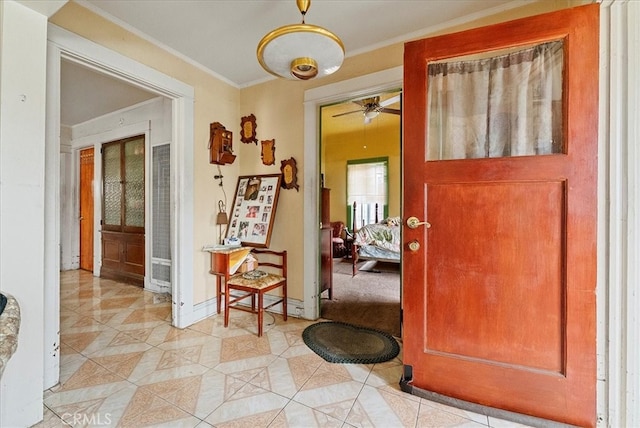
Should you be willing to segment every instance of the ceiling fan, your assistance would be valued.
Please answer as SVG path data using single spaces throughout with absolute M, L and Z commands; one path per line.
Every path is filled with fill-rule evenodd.
M 376 117 L 381 113 L 386 113 L 400 115 L 402 110 L 398 109 L 386 108 L 386 106 L 394 104 L 400 100 L 400 95 L 397 95 L 381 102 L 380 100 L 380 96 L 375 96 L 353 101 L 352 102 L 360 106 L 360 109 L 334 115 L 331 117 L 337 117 L 360 112 L 364 115 L 364 123 L 366 124 L 370 123 L 372 119 Z

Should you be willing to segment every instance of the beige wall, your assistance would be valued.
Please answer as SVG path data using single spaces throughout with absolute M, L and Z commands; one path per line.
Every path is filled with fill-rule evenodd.
M 67 3 L 50 21 L 57 25 L 160 71 L 194 87 L 195 91 L 195 129 L 194 198 L 195 202 L 194 231 L 194 304 L 214 298 L 214 280 L 208 273 L 208 256 L 200 251 L 202 245 L 216 241 L 217 229 L 212 220 L 217 210 L 217 201 L 224 198 L 224 193 L 213 177 L 218 169 L 208 163 L 207 150 L 209 123 L 219 121 L 234 133 L 234 148 L 238 156 L 234 164 L 221 167 L 224 178 L 224 188 L 230 205 L 238 175 L 278 173 L 281 160 L 294 157 L 298 164 L 300 191 L 282 189 L 270 247 L 289 249 L 289 296 L 294 299 L 303 299 L 303 274 L 302 270 L 304 231 L 302 225 L 304 188 L 301 179 L 305 164 L 303 157 L 303 102 L 305 90 L 402 65 L 403 55 L 403 43 L 399 43 L 370 52 L 347 58 L 339 72 L 322 79 L 305 82 L 274 80 L 242 89 L 231 86 L 94 14 L 75 3 Z M 473 22 L 425 32 L 425 36 L 489 24 L 558 9 L 584 2 L 544 0 Z M 257 139 L 276 139 L 276 165 L 262 166 L 259 145 L 241 143 L 239 139 L 240 118 L 252 113 L 257 117 Z
M 271 239 L 270 247 L 279 250 L 284 249 L 288 250 L 288 296 L 293 299 L 303 300 L 303 256 L 302 245 L 304 233 L 302 226 L 303 206 L 303 183 L 301 171 L 304 169 L 303 146 L 302 95 L 296 82 L 281 80 L 273 80 L 267 84 L 246 88 L 241 91 L 240 104 L 240 117 L 252 114 L 256 115 L 256 136 L 258 144 L 240 144 L 236 146 L 240 164 L 240 175 L 280 173 L 281 161 L 291 158 L 295 159 L 299 171 L 298 176 L 299 191 L 292 189 L 281 189 Z M 262 165 L 260 141 L 275 139 L 275 165 Z M 296 96 L 289 97 L 289 93 Z

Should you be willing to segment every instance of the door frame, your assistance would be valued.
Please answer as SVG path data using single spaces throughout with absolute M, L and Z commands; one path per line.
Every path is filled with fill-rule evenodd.
M 151 286 L 151 245 L 152 239 L 147 238 L 152 233 L 150 216 L 151 210 L 151 200 L 150 195 L 151 189 L 150 174 L 150 158 L 152 148 L 150 138 L 150 121 L 143 121 L 105 132 L 91 135 L 73 140 L 71 149 L 74 157 L 74 171 L 76 185 L 79 189 L 79 159 L 80 151 L 89 147 L 94 147 L 94 186 L 100 186 L 96 192 L 94 187 L 94 218 L 93 275 L 99 277 L 101 273 L 102 257 L 102 237 L 100 223 L 103 205 L 101 188 L 102 184 L 102 156 L 101 149 L 103 144 L 143 134 L 145 141 L 145 240 L 145 268 L 144 289 L 154 290 Z M 79 214 L 79 205 L 74 207 L 74 215 L 76 219 Z M 174 286 L 172 293 L 176 290 Z
M 48 30 L 49 54 L 47 77 L 50 89 L 47 95 L 47 103 L 56 112 L 47 116 L 57 119 L 48 121 L 47 140 L 59 147 L 59 139 L 51 136 L 59 135 L 60 63 L 62 59 L 74 62 L 80 65 L 172 100 L 172 155 L 173 192 L 178 202 L 173 205 L 172 222 L 174 233 L 172 241 L 172 252 L 175 256 L 172 272 L 172 292 L 174 304 L 172 312 L 172 325 L 182 328 L 191 324 L 193 316 L 193 288 L 182 284 L 193 284 L 193 192 L 194 174 L 192 166 L 194 162 L 194 88 L 158 71 L 50 23 Z
M 321 281 L 320 258 L 320 156 L 319 113 L 321 106 L 327 104 L 367 95 L 376 92 L 380 92 L 396 89 L 402 86 L 403 78 L 403 65 L 351 79 L 307 90 L 304 94 L 304 153 L 305 167 L 303 171 L 303 186 L 304 190 L 303 213 L 303 230 L 305 230 L 303 271 L 304 291 L 304 311 L 301 317 L 309 319 L 317 319 L 320 315 L 320 304 L 319 293 Z
M 174 232 L 172 242 L 172 252 L 175 256 L 172 272 L 172 325 L 182 328 L 192 324 L 194 315 L 193 298 L 193 273 L 194 171 L 194 88 L 154 69 L 52 24 L 48 24 L 46 109 L 45 164 L 48 173 L 45 205 L 46 219 L 46 228 L 56 233 L 55 241 L 45 247 L 45 277 L 47 286 L 44 290 L 44 380 L 43 385 L 45 389 L 55 385 L 59 378 L 59 352 L 55 345 L 59 343 L 60 284 L 59 274 L 60 268 L 59 246 L 60 242 L 60 134 L 60 71 L 62 59 L 69 60 L 99 72 L 170 99 L 172 103 L 172 172 L 174 176 L 171 189 L 177 200 L 172 211 L 172 225 Z M 46 344 L 55 344 L 52 349 Z
M 635 23 L 640 22 L 640 3 L 621 0 L 609 0 L 601 2 L 600 17 L 600 105 L 598 145 L 598 268 L 596 289 L 598 374 L 597 406 L 598 416 L 602 426 L 640 426 L 640 352 L 640 346 L 636 340 L 640 335 L 640 325 L 634 317 L 640 310 L 640 268 L 637 262 L 640 258 L 640 177 L 636 168 L 640 163 L 638 113 L 640 109 L 640 59 L 636 53 L 640 36 L 640 29 Z

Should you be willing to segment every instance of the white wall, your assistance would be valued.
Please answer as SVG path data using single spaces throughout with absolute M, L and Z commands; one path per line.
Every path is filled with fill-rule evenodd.
M 80 197 L 73 192 L 76 190 L 73 185 L 73 158 L 71 148 L 71 127 L 61 127 L 60 132 L 60 216 L 61 220 L 60 229 L 60 242 L 61 250 L 60 261 L 61 265 L 59 269 L 64 270 L 79 269 L 79 251 L 73 251 L 74 246 L 73 244 L 78 238 L 78 233 L 72 234 L 74 221 L 73 214 L 74 202 Z
M 73 149 L 79 149 L 82 145 L 87 146 L 82 142 L 89 138 L 106 134 L 141 122 L 152 121 L 153 136 L 151 134 L 151 145 L 171 141 L 171 123 L 170 119 L 171 107 L 169 100 L 165 103 L 164 98 L 159 97 L 90 120 L 81 124 L 76 125 L 71 128 L 71 145 Z M 169 116 L 169 121 L 167 121 L 167 112 Z
M 32 426 L 42 419 L 43 375 L 44 271 L 45 213 L 44 209 L 45 193 L 45 109 L 47 33 L 47 17 L 13 1 L 2 1 L 0 5 L 0 217 L 0 288 L 14 296 L 19 303 L 22 315 L 17 351 L 9 361 L 0 382 L 0 427 Z

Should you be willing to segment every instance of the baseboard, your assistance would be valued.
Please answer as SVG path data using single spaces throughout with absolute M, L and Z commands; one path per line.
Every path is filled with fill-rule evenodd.
M 192 324 L 217 314 L 217 305 L 216 307 L 217 298 L 213 298 L 195 305 L 191 316 Z M 287 315 L 296 318 L 304 318 L 304 303 L 300 300 L 287 298 Z M 264 299 L 265 307 L 279 299 L 277 296 L 264 295 Z M 272 312 L 282 314 L 282 305 L 277 305 L 269 309 L 269 312 Z
M 171 294 L 171 287 L 155 283 L 154 281 L 147 281 L 147 279 L 145 276 L 145 290 L 155 293 L 164 293 Z

